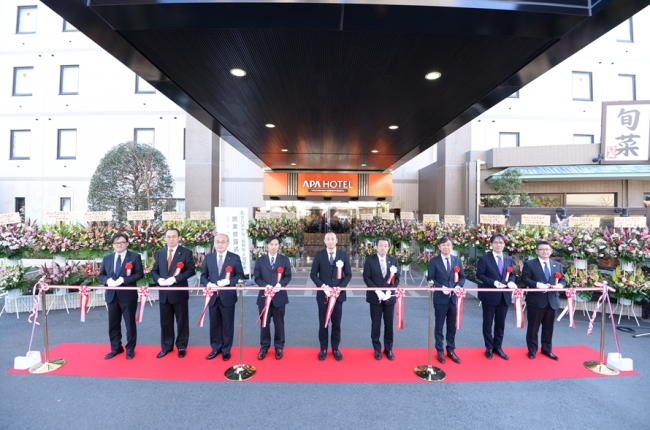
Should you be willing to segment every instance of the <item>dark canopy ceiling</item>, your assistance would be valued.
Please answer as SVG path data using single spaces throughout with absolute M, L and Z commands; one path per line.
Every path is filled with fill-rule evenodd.
M 463 1 L 439 0 L 420 1 L 394 0 L 391 5 L 383 1 L 316 1 L 304 4 L 270 1 L 262 3 L 195 0 L 43 0 L 48 6 L 250 158 L 275 170 L 384 171 L 406 162 L 648 5 L 650 1 L 609 0 Z M 246 70 L 246 77 L 235 77 L 229 72 L 235 67 Z M 430 82 L 423 77 L 434 70 L 443 76 Z

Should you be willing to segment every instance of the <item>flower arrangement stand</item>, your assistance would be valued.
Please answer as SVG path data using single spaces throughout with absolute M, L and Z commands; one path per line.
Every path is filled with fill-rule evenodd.
M 401 276 L 403 276 L 404 281 L 404 285 L 408 285 L 408 278 L 410 275 L 411 280 L 413 283 L 415 282 L 413 277 L 411 273 L 410 266 L 401 266 Z
M 621 305 L 621 311 L 619 314 L 619 318 L 617 323 L 620 324 L 621 316 L 622 318 L 624 311 L 630 321 L 630 311 L 638 326 L 640 325 L 634 310 L 634 302 L 630 300 L 623 299 L 619 299 L 617 304 L 613 312 L 616 313 L 616 309 Z
M 428 274 L 428 270 L 425 270 L 423 273 L 423 277 L 420 284 L 419 283 L 419 287 L 422 287 L 423 283 L 427 288 L 428 286 L 427 278 Z
M 1 294 L 0 293 L 0 297 L 4 297 L 4 303 L 2 309 L 0 312 L 0 317 L 5 310 L 9 313 L 11 313 L 10 309 L 10 305 L 13 303 L 17 318 L 19 318 L 19 312 L 17 302 L 17 297 L 20 297 L 15 295 L 18 291 L 17 290 L 15 294 L 11 292 L 15 290 L 9 290 L 11 291 L 6 291 Z
M 91 292 L 91 297 L 90 302 L 88 308 L 88 313 L 95 305 L 95 301 L 97 300 L 98 304 L 103 297 L 104 295 L 104 290 L 95 290 Z M 104 303 L 106 307 L 107 312 L 108 311 L 108 307 L 106 303 Z
M 66 297 L 68 294 L 68 290 L 66 289 L 56 289 L 54 294 L 54 298 L 52 299 L 53 303 L 58 297 L 62 297 L 63 302 L 65 306 L 65 308 L 68 314 L 70 313 L 69 310 L 67 302 Z M 47 311 L 48 315 L 50 310 L 51 310 L 53 306 L 50 306 Z

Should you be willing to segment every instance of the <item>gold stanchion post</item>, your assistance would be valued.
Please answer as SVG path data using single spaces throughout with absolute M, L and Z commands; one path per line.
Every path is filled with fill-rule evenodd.
M 605 331 L 605 318 L 606 314 L 605 304 L 604 300 L 601 311 L 602 315 L 601 322 L 600 356 L 600 361 L 596 361 L 590 360 L 584 362 L 584 366 L 588 369 L 596 373 L 606 375 L 617 375 L 621 372 L 619 370 L 604 363 L 604 357 Z M 603 294 L 609 294 L 607 290 L 607 286 L 606 285 Z
M 429 294 L 429 302 L 428 347 L 428 365 L 422 365 L 415 367 L 414 372 L 419 378 L 429 382 L 441 381 L 445 379 L 446 373 L 441 369 L 432 365 L 433 343 L 432 345 L 433 333 L 433 293 L 430 289 Z M 429 288 L 433 288 L 433 281 L 428 281 Z
M 241 381 L 246 380 L 254 376 L 256 372 L 256 368 L 253 365 L 243 364 L 243 280 L 238 280 L 239 320 L 238 338 L 239 344 L 238 348 L 239 356 L 238 364 L 231 367 L 226 370 L 225 375 L 226 379 L 233 381 Z
M 45 362 L 36 364 L 29 368 L 29 373 L 38 374 L 51 372 L 61 367 L 67 363 L 64 359 L 54 359 L 50 360 L 49 355 L 48 327 L 47 320 L 47 309 L 45 293 L 39 286 L 39 293 L 41 297 L 43 320 L 44 346 L 45 346 Z

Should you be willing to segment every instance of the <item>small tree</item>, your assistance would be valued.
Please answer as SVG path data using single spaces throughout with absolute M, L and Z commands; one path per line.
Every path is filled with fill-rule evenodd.
M 156 217 L 160 217 L 162 212 L 171 210 L 174 206 L 174 202 L 170 200 L 173 195 L 173 179 L 164 155 L 151 145 L 134 143 L 130 141 L 116 146 L 107 152 L 100 162 L 91 180 L 88 198 L 89 210 L 94 211 L 113 211 L 114 220 L 126 220 L 126 212 L 138 210 L 154 210 Z
M 505 173 L 489 181 L 489 186 L 499 195 L 488 198 L 488 206 L 497 207 L 509 207 L 513 205 L 524 207 L 533 207 L 535 204 L 528 195 L 528 192 L 517 192 L 523 185 L 521 178 L 521 173 L 518 169 L 505 170 Z

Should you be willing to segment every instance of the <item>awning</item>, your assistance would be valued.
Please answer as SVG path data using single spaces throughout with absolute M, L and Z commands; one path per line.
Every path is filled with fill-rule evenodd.
M 490 176 L 485 180 L 488 182 L 501 176 L 507 172 L 515 169 L 521 171 L 521 179 L 525 181 L 565 181 L 590 180 L 650 179 L 650 165 L 645 164 L 643 165 L 588 165 L 554 166 L 518 167 L 510 167 Z

